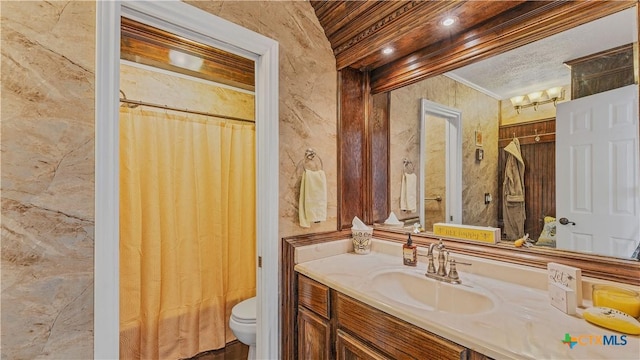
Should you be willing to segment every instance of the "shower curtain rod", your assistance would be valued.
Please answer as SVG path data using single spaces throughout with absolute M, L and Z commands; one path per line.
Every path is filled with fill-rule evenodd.
M 241 118 L 223 115 L 197 111 L 187 109 L 183 109 L 157 104 L 135 100 L 131 100 L 126 98 L 119 98 L 120 102 L 130 104 L 134 104 L 140 106 L 145 106 L 175 111 L 194 114 L 207 116 L 219 118 L 229 120 L 254 123 L 255 125 L 255 120 Z

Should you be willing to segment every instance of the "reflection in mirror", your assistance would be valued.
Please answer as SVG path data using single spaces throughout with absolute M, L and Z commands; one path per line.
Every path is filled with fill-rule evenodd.
M 420 168 L 425 170 L 420 172 L 420 179 L 419 214 L 420 222 L 424 229 L 433 229 L 433 223 L 461 223 L 462 219 L 461 188 L 462 180 L 461 141 L 462 137 L 461 128 L 462 115 L 460 111 L 422 98 L 421 102 L 420 137 Z
M 461 188 L 462 224 L 503 228 L 503 184 L 506 158 L 504 148 L 515 138 L 519 139 L 525 164 L 524 180 L 526 216 L 524 230 L 537 245 L 626 258 L 630 258 L 640 242 L 640 205 L 638 180 L 640 151 L 638 147 L 638 94 L 614 96 L 612 108 L 622 115 L 612 118 L 609 122 L 630 125 L 623 133 L 633 138 L 614 138 L 606 141 L 614 152 L 577 142 L 561 151 L 582 156 L 580 162 L 565 165 L 556 163 L 556 146 L 568 144 L 556 132 L 556 124 L 570 124 L 571 139 L 578 139 L 575 130 L 592 128 L 584 110 L 574 110 L 567 120 L 556 117 L 556 105 L 560 109 L 581 99 L 634 83 L 637 92 L 638 65 L 637 60 L 637 11 L 634 7 L 477 63 L 392 91 L 390 95 L 390 186 L 391 208 L 401 220 L 419 219 L 428 232 L 431 222 L 426 219 L 424 212 L 408 213 L 399 210 L 399 182 L 403 158 L 420 158 L 428 145 L 420 142 L 417 135 L 421 126 L 420 100 L 424 99 L 461 111 L 461 132 L 462 140 L 460 164 L 463 179 Z M 611 230 L 593 234 L 579 226 L 605 218 L 601 215 L 606 211 L 615 213 L 614 219 L 627 218 L 620 224 L 626 229 L 623 234 L 614 234 Z M 556 180 L 572 180 L 575 187 L 559 197 L 556 193 Z M 427 190 L 430 180 L 417 185 L 427 194 L 419 200 L 427 212 L 436 205 L 423 200 L 434 196 Z M 613 182 L 604 185 L 591 177 L 604 172 Z M 619 105 L 620 96 L 634 98 L 628 105 Z M 556 165 L 569 170 L 561 177 L 556 175 Z M 426 175 L 425 164 L 421 162 L 415 170 Z M 591 212 L 592 217 L 575 220 L 586 212 Z M 558 220 L 565 217 L 569 225 L 561 225 Z M 623 47 L 627 53 L 611 51 Z M 483 141 L 475 142 L 478 132 Z M 427 118 L 428 123 L 436 120 Z

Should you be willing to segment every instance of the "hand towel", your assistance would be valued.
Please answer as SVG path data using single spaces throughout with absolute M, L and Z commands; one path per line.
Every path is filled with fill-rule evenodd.
M 305 169 L 301 179 L 299 203 L 299 221 L 301 227 L 309 228 L 312 222 L 326 221 L 326 209 L 327 205 L 326 186 L 326 176 L 323 170 L 314 171 Z
M 401 189 L 401 202 L 400 209 L 404 211 L 415 212 L 416 210 L 416 189 L 417 177 L 415 173 L 408 174 L 404 173 L 402 178 Z

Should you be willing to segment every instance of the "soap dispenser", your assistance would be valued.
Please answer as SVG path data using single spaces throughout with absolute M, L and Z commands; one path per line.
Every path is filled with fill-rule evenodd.
M 416 266 L 417 264 L 417 246 L 412 244 L 412 242 L 411 233 L 408 233 L 408 238 L 406 244 L 403 244 L 403 259 L 404 265 L 411 266 Z

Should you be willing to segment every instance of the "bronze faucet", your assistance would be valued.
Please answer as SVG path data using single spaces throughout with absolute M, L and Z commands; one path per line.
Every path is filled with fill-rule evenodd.
M 434 243 L 430 244 L 427 255 L 428 261 L 427 271 L 425 275 L 427 277 L 454 284 L 460 284 L 461 282 L 456 267 L 456 260 L 454 259 L 449 260 L 449 253 L 441 239 L 437 245 Z M 436 269 L 434 262 L 434 247 L 438 252 L 438 268 Z M 471 265 L 470 263 L 464 263 L 458 262 L 458 264 Z M 447 272 L 447 263 L 451 263 Z

